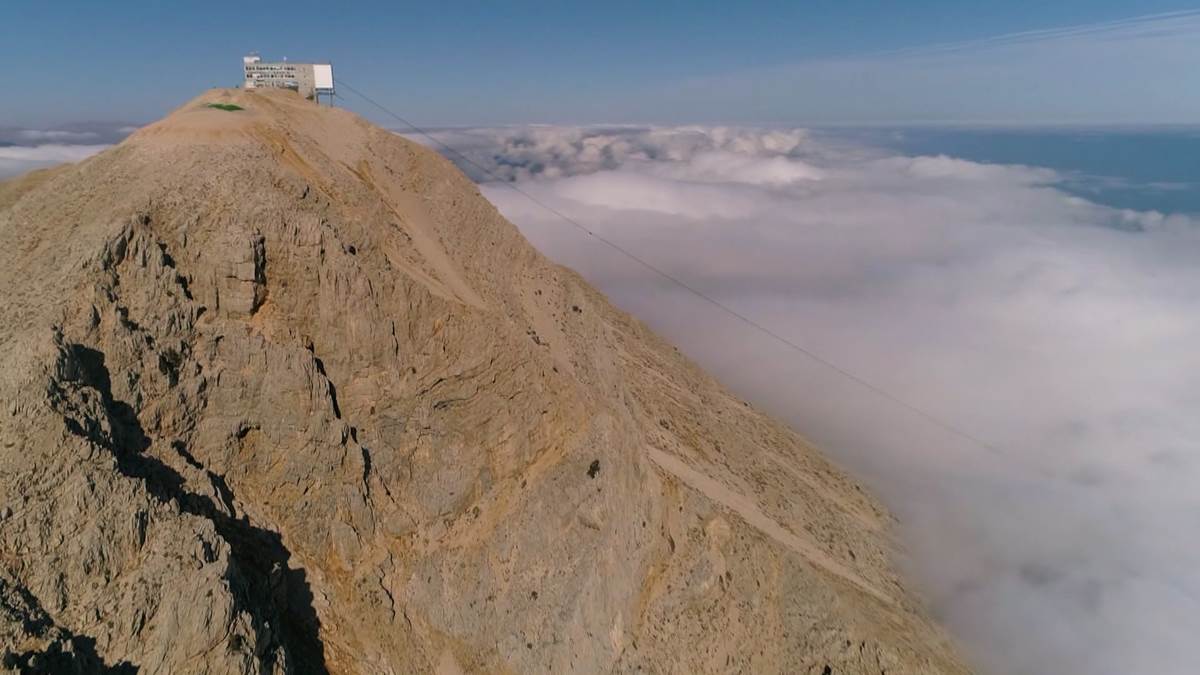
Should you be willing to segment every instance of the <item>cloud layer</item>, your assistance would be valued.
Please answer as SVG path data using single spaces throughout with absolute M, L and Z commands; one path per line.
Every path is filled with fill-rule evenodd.
M 11 177 L 33 170 L 67 162 L 77 162 L 110 147 L 106 145 L 78 145 L 46 144 L 35 146 L 0 146 L 0 179 Z
M 0 180 L 33 170 L 67 162 L 77 162 L 101 151 L 122 139 L 138 127 L 123 123 L 77 123 L 54 129 L 34 129 L 14 127 L 0 127 Z
M 735 388 L 813 438 L 866 479 L 899 515 L 907 565 L 939 614 L 982 668 L 996 673 L 1192 673 L 1200 667 L 1191 636 L 1200 633 L 1200 540 L 1190 535 L 1200 523 L 1200 349 L 1200 233 L 1190 217 L 1107 208 L 1064 193 L 1056 172 L 1027 166 L 981 164 L 943 156 L 912 157 L 796 131 L 762 131 L 719 128 L 533 128 L 446 130 L 437 136 L 472 158 L 461 166 L 485 183 L 485 192 L 544 252 L 576 269 Z M 765 326 L 886 391 L 884 396 L 744 325 L 568 226 L 497 180 L 506 181 Z M 926 419 L 925 412 L 984 442 L 975 443 Z

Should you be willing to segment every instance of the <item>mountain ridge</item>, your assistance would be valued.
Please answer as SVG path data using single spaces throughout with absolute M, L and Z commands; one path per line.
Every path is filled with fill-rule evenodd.
M 448 160 L 342 110 L 317 107 L 286 92 L 212 90 L 91 159 L 0 183 L 0 281 L 11 323 L 0 331 L 0 396 L 6 405 L 0 438 L 0 651 L 8 668 L 90 663 L 184 672 L 966 672 L 945 638 L 891 570 L 886 512 L 799 436 L 739 400 L 572 272 L 545 260 Z M 243 111 L 213 110 L 208 103 L 237 103 Z

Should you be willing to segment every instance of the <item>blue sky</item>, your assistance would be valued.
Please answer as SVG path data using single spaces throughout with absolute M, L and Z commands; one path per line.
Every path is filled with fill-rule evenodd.
M 1056 3 L 931 1 L 902 3 L 855 0 L 805 2 L 411 3 L 281 3 L 28 2 L 9 0 L 0 7 L 0 57 L 19 66 L 4 75 L 5 100 L 0 103 L 0 125 L 43 126 L 83 120 L 143 121 L 155 118 L 209 86 L 237 84 L 241 54 L 254 48 L 267 57 L 331 59 L 338 75 L 424 125 L 542 122 L 730 122 L 741 123 L 916 122 L 1188 122 L 1200 119 L 1200 84 L 1193 71 L 1200 54 L 1200 20 L 1194 15 L 1167 17 L 1141 35 L 1053 36 L 996 47 L 977 41 L 998 35 L 1106 22 L 1189 9 L 1189 4 L 1169 1 L 1070 0 Z M 954 50 L 920 54 L 928 46 L 964 42 Z

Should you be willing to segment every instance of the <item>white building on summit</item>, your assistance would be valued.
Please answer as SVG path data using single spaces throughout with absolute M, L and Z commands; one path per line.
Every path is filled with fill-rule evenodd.
M 321 95 L 329 95 L 331 102 L 335 91 L 331 63 L 305 63 L 284 61 L 278 62 L 263 62 L 258 54 L 253 53 L 243 57 L 244 79 L 244 89 L 273 88 L 284 88 L 296 90 L 306 98 L 319 101 Z

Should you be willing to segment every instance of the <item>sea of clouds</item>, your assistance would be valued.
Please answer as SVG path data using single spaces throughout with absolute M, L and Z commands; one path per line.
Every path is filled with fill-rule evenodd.
M 1200 230 L 1191 216 L 1113 209 L 1060 190 L 1066 175 L 1030 166 L 984 164 L 943 156 L 904 156 L 852 140 L 795 129 L 527 127 L 438 131 L 435 136 L 470 158 L 451 157 L 484 185 L 485 193 L 544 253 L 574 268 L 732 387 L 816 441 L 871 486 L 897 514 L 906 569 L 972 660 L 988 672 L 1030 674 L 1200 673 L 1193 637 L 1200 634 L 1200 274 Z M 525 197 L 512 186 L 883 392 L 877 391 L 765 335 L 611 249 Z
M 135 130 L 135 126 L 122 123 L 77 123 L 53 129 L 38 129 L 0 126 L 0 180 L 22 174 L 33 170 L 67 162 L 77 162 L 105 149 Z

